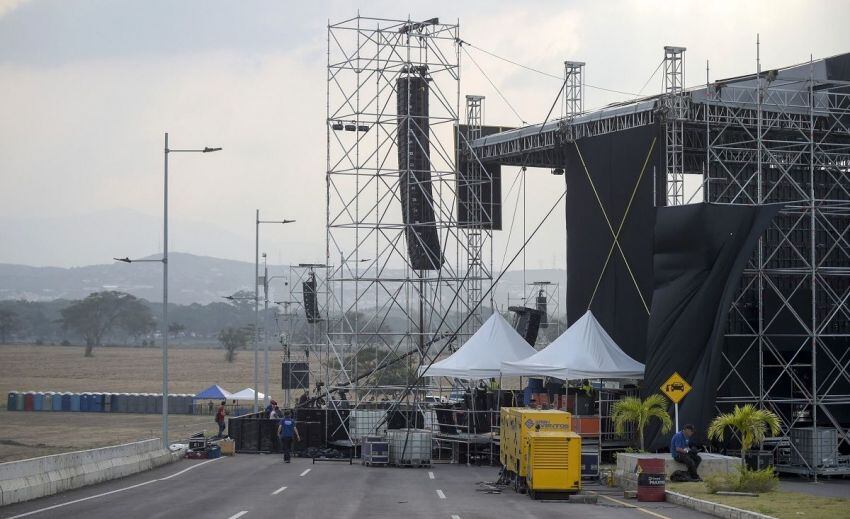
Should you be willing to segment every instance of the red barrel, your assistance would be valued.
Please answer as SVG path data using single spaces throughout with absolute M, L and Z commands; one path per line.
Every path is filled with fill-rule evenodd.
M 26 393 L 24 396 L 24 410 L 27 411 L 33 411 L 34 407 L 34 397 L 33 393 Z
M 665 501 L 665 486 L 666 482 L 665 465 L 665 460 L 661 458 L 649 458 L 645 459 L 638 459 L 638 475 L 637 500 L 647 502 L 660 502 Z

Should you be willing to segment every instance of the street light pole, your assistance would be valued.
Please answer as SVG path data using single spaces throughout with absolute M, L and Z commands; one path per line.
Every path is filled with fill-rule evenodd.
M 294 223 L 296 220 L 282 220 L 278 221 L 260 220 L 259 209 L 257 209 L 255 215 L 255 271 L 254 282 L 255 322 L 254 339 L 253 343 L 254 355 L 254 401 L 253 412 L 258 413 L 258 401 L 257 388 L 259 384 L 259 367 L 258 348 L 259 326 L 259 232 L 260 224 L 283 224 Z M 268 405 L 268 341 L 264 339 L 265 379 L 264 387 L 265 391 L 264 399 L 265 405 Z M 267 293 L 267 279 L 264 277 L 264 289 Z M 267 301 L 265 307 L 267 311 Z
M 169 449 L 168 436 L 168 324 L 168 159 L 169 153 L 168 132 L 164 136 L 164 193 L 163 212 L 164 216 L 163 225 L 163 311 L 162 332 L 163 336 L 162 359 L 162 435 L 163 449 Z

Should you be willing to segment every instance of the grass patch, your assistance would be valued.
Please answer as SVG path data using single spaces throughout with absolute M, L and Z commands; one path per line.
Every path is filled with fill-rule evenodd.
M 828 498 L 793 492 L 774 491 L 763 493 L 756 497 L 727 496 L 712 494 L 704 483 L 668 483 L 667 488 L 672 491 L 707 501 L 722 504 L 760 513 L 783 519 L 830 519 L 850 516 L 850 499 Z
M 715 493 L 719 491 L 728 491 L 761 493 L 769 492 L 778 488 L 779 480 L 772 467 L 760 470 L 749 470 L 742 466 L 736 473 L 710 476 L 706 478 L 705 483 L 707 490 L 711 493 Z

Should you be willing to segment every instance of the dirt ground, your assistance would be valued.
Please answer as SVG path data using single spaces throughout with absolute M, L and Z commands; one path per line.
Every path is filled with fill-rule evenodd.
M 94 357 L 84 358 L 82 347 L 14 345 L 0 348 L 0 462 L 103 446 L 159 436 L 161 425 L 160 415 L 106 414 L 98 413 L 6 412 L 6 396 L 9 391 L 132 392 L 161 393 L 161 355 L 159 349 L 110 347 L 95 350 Z M 234 363 L 226 363 L 222 349 L 175 349 L 169 352 L 169 389 L 171 393 L 195 393 L 215 383 L 231 391 L 253 386 L 253 352 L 240 351 Z M 170 437 L 173 441 L 203 429 L 209 433 L 214 432 L 215 425 L 210 416 L 190 416 L 172 415 L 170 419 Z M 281 400 L 279 353 L 270 353 L 270 396 Z M 262 350 L 260 356 L 260 380 L 262 375 Z

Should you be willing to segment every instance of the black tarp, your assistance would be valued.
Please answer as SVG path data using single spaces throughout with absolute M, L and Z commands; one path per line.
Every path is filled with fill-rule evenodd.
M 569 326 L 591 309 L 595 317 L 627 355 L 641 362 L 645 361 L 645 340 L 652 285 L 652 238 L 655 210 L 653 199 L 658 190 L 654 188 L 653 181 L 665 177 L 659 161 L 663 159 L 663 141 L 657 142 L 659 127 L 655 124 L 581 139 L 565 145 L 567 254 L 567 316 Z M 606 221 L 606 214 L 615 232 L 622 226 L 619 241 L 623 254 L 616 247 L 607 266 L 605 261 L 614 239 Z
M 759 238 L 782 206 L 741 206 L 702 204 L 658 208 L 656 216 L 653 259 L 654 279 L 651 314 L 647 332 L 647 354 L 645 378 L 642 387 L 642 398 L 660 391 L 660 385 L 676 371 L 694 387 L 679 405 L 679 424 L 692 423 L 696 426 L 698 438 L 703 437 L 707 426 L 714 414 L 716 393 L 722 369 L 721 357 L 723 341 L 730 306 L 743 270 Z M 646 432 L 647 447 L 653 449 L 665 447 L 669 442 L 670 434 L 661 435 L 657 423 L 651 423 Z

